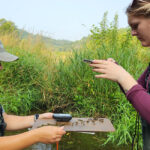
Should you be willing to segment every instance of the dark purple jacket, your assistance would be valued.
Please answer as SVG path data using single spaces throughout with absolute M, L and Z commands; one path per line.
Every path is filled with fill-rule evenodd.
M 148 81 L 150 81 L 150 77 L 149 75 L 148 80 L 146 84 L 145 81 L 146 74 L 148 70 L 148 67 L 140 77 L 138 80 L 138 84 L 132 87 L 126 94 L 127 99 L 128 99 L 133 106 L 137 111 L 138 113 L 139 111 L 140 116 L 144 119 L 150 124 L 150 95 L 148 92 L 147 94 L 148 88 Z

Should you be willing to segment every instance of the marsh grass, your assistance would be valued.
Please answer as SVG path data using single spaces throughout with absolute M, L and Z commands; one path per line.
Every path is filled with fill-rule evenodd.
M 115 127 L 116 132 L 108 134 L 108 137 L 104 144 L 113 143 L 118 145 L 127 144 L 125 145 L 131 144 L 134 131 L 136 112 L 129 102 L 126 99 L 123 93 L 122 94 L 119 87 L 116 83 L 103 79 L 97 79 L 93 76 L 97 73 L 92 72 L 88 64 L 84 63 L 82 59 L 106 59 L 111 57 L 113 58 L 137 79 L 148 64 L 149 58 L 149 51 L 146 51 L 147 49 L 141 47 L 140 43 L 136 39 L 131 37 L 130 29 L 118 29 L 118 19 L 117 14 L 109 25 L 107 21 L 107 12 L 97 28 L 95 25 L 91 30 L 91 34 L 87 39 L 80 49 L 75 49 L 70 52 L 52 52 L 50 47 L 46 47 L 39 35 L 35 40 L 30 37 L 26 39 L 21 39 L 16 35 L 1 35 L 0 37 L 8 51 L 19 56 L 19 60 L 12 63 L 4 63 L 4 69 L 0 75 L 1 80 L 0 81 L 0 103 L 2 103 L 6 111 L 17 114 L 29 114 L 33 111 L 47 111 L 63 113 L 69 113 L 77 117 L 106 117 L 110 119 Z M 139 145 L 142 145 L 141 138 Z
M 85 49 L 78 50 L 74 50 L 71 57 L 67 57 L 66 61 L 61 61 L 56 67 L 58 71 L 53 81 L 54 81 L 53 87 L 54 91 L 52 99 L 56 101 L 60 106 L 58 111 L 62 112 L 69 111 L 75 116 L 85 117 L 89 116 L 102 117 L 108 117 L 113 123 L 116 129 L 116 132 L 108 134 L 108 138 L 105 143 L 111 142 L 118 145 L 132 143 L 132 138 L 134 134 L 136 112 L 130 103 L 126 99 L 123 93 L 122 94 L 119 87 L 117 84 L 107 80 L 94 78 L 95 73 L 92 72 L 90 67 L 85 62 L 84 64 L 83 59 L 106 59 L 110 57 L 114 58 L 118 63 L 120 65 L 121 65 L 137 79 L 139 76 L 145 69 L 148 64 L 149 56 L 149 52 L 146 52 L 147 48 L 142 48 L 140 44 L 136 39 L 131 37 L 130 29 L 123 29 L 119 30 L 117 27 L 118 20 L 116 15 L 113 22 L 108 26 L 105 17 L 99 27 L 95 27 L 91 30 L 92 34 L 90 38 L 85 45 Z M 140 135 L 139 145 L 142 146 L 142 140 Z M 141 129 L 139 133 L 141 136 Z M 60 107 L 65 106 L 67 107 Z

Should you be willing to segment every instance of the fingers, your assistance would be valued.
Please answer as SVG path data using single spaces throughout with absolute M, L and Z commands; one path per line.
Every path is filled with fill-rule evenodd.
M 48 131 L 52 131 L 57 135 L 63 135 L 67 132 L 64 130 L 64 126 L 60 127 L 56 126 L 45 126 L 45 128 L 49 128 L 50 130 Z
M 43 126 L 43 127 L 36 129 L 38 133 L 39 137 L 39 141 L 43 143 L 54 143 L 60 141 L 62 137 L 66 132 L 65 133 L 64 127 L 50 126 Z
M 62 135 L 66 134 L 66 131 L 64 130 L 64 126 L 60 127 L 58 127 L 57 134 Z
M 111 58 L 106 59 L 108 60 L 93 60 L 93 63 L 89 65 L 94 68 L 92 69 L 95 73 L 96 72 L 101 74 L 95 75 L 96 78 L 103 78 L 111 80 L 113 79 L 112 77 L 112 73 L 116 67 L 115 60 Z
M 93 69 L 94 72 L 102 73 L 106 73 L 106 70 L 105 69 L 101 69 L 97 68 L 99 69 Z
M 107 70 L 112 68 L 112 66 L 113 68 L 115 64 L 116 65 L 115 59 L 114 61 L 112 58 L 109 58 L 110 61 L 106 60 L 93 60 L 93 63 L 89 64 L 91 65 L 89 66 L 94 68 L 93 71 L 97 72 L 101 72 L 102 71 L 102 74 L 104 70 L 100 70 L 99 71 L 96 69 L 103 69 Z
M 59 142 L 61 139 L 62 138 L 57 138 L 56 137 L 55 142 Z
M 42 113 L 44 114 L 40 114 L 39 119 L 52 119 L 53 117 L 52 118 L 53 114 L 54 113 Z
M 92 64 L 108 64 L 110 62 L 116 63 L 116 62 L 113 58 L 109 58 L 106 60 L 94 60 L 93 59 Z
M 90 64 L 90 66 L 94 68 L 98 68 L 105 69 L 107 67 L 106 64 Z
M 62 138 L 54 138 L 49 141 L 44 143 L 49 144 L 59 142 L 61 139 Z
M 105 74 L 101 74 L 99 75 L 95 75 L 96 78 L 107 78 Z
M 60 141 L 62 139 L 60 138 L 55 138 L 51 140 L 51 143 L 55 143 Z
M 91 67 L 99 68 L 104 69 L 110 64 L 113 63 L 111 61 L 103 60 L 93 60 L 93 63 L 90 64 Z
M 107 61 L 114 62 L 115 64 L 116 61 L 112 58 L 108 58 Z
M 106 70 L 108 62 L 105 60 L 96 60 L 92 61 L 95 62 L 89 65 L 94 68 L 93 69 L 94 72 L 103 73 L 105 74 L 106 72 Z
M 56 138 L 61 138 L 63 136 L 61 135 L 56 135 L 55 139 Z
M 61 126 L 60 129 L 64 130 L 64 126 Z
M 94 60 L 93 59 L 92 64 L 107 64 L 108 61 L 106 60 Z
M 56 127 L 57 129 L 56 128 L 55 132 L 56 130 L 55 135 L 54 134 L 52 140 L 51 138 L 51 143 L 55 143 L 60 141 L 62 137 L 66 132 L 64 131 L 64 127 Z

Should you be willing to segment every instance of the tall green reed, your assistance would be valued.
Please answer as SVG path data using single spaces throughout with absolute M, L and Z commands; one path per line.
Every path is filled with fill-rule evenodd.
M 138 53 L 142 48 L 140 44 L 136 39 L 131 37 L 130 30 L 129 28 L 125 29 L 118 29 L 118 18 L 116 14 L 113 21 L 108 26 L 107 17 L 107 13 L 106 13 L 99 27 L 94 26 L 91 31 L 92 35 L 91 36 L 85 45 L 84 49 L 74 50 L 72 56 L 64 61 L 60 61 L 55 67 L 57 72 L 53 79 L 52 90 L 53 88 L 53 95 L 52 100 L 61 106 L 55 110 L 63 112 L 70 111 L 75 116 L 84 116 L 107 117 L 111 119 L 117 131 L 108 135 L 108 139 L 105 143 L 110 142 L 117 143 L 118 145 L 123 144 L 128 144 L 132 142 L 132 135 L 134 134 L 134 130 L 136 113 L 134 109 L 130 103 L 126 99 L 124 95 L 120 90 L 117 84 L 107 80 L 103 79 L 97 79 L 93 76 L 97 73 L 93 73 L 91 69 L 88 65 L 83 62 L 83 59 L 102 59 L 113 58 L 137 79 L 144 70 L 148 62 L 148 55 L 144 54 L 144 62 Z
M 107 21 L 107 13 L 105 13 L 103 18 L 98 27 L 94 26 L 91 30 L 92 35 L 88 37 L 87 41 L 83 44 L 81 49 L 74 49 L 71 55 L 67 55 L 64 59 L 57 59 L 56 55 L 52 55 L 51 51 L 45 47 L 40 39 L 37 39 L 37 43 L 31 40 L 33 39 L 15 40 L 16 44 L 14 46 L 12 41 L 8 48 L 12 52 L 20 57 L 18 61 L 8 64 L 4 62 L 4 69 L 0 74 L 0 97 L 1 97 L 0 101 L 8 111 L 19 114 L 23 114 L 30 113 L 31 110 L 48 110 L 54 112 L 70 112 L 73 116 L 84 117 L 106 117 L 110 118 L 116 129 L 116 132 L 109 134 L 106 143 L 110 142 L 119 144 L 126 144 L 131 143 L 134 128 L 136 112 L 129 102 L 128 102 L 116 83 L 103 79 L 97 79 L 93 76 L 98 73 L 93 73 L 91 68 L 87 64 L 83 62 L 83 59 L 106 59 L 110 57 L 113 58 L 137 79 L 147 65 L 148 61 L 149 53 L 144 50 L 136 39 L 131 37 L 130 29 L 118 29 L 118 18 L 117 14 L 109 25 Z M 6 37 L 1 37 L 5 43 L 9 42 Z
M 42 78 L 43 67 L 41 62 L 39 60 L 37 63 L 37 60 L 35 56 L 30 54 L 30 53 L 22 51 L 20 55 L 18 51 L 14 49 L 13 52 L 17 51 L 19 58 L 20 59 L 16 61 L 11 63 L 3 63 L 3 69 L 0 74 L 0 79 L 1 77 L 0 84 L 0 90 L 1 88 L 0 97 L 1 97 L 0 102 L 3 105 L 7 112 L 11 112 L 17 114 L 28 114 L 38 106 L 40 106 L 40 100 L 42 99 L 41 92 L 42 90 L 41 83 L 43 79 Z

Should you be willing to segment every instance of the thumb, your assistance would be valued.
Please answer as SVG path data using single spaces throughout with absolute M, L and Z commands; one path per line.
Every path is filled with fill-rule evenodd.
M 64 126 L 59 127 L 64 130 Z

